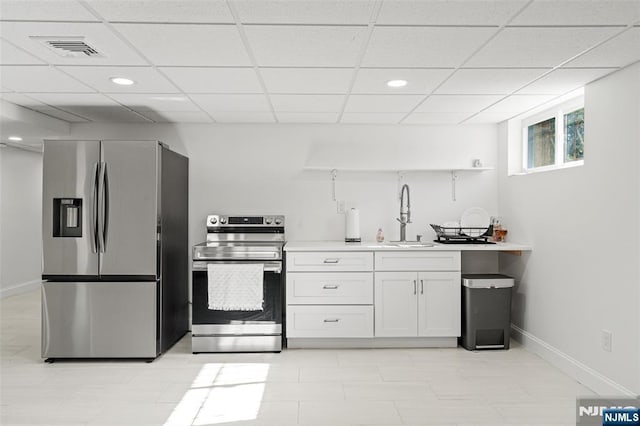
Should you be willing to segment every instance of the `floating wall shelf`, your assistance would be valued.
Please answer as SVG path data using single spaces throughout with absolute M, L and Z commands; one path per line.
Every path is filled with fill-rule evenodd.
M 404 173 L 423 172 L 447 172 L 451 174 L 451 178 L 452 186 L 451 190 L 452 196 L 452 201 L 456 201 L 456 188 L 457 172 L 480 172 L 494 170 L 494 167 L 462 167 L 458 168 L 454 167 L 444 168 L 378 168 L 352 167 L 339 167 L 317 166 L 305 166 L 304 171 L 321 171 L 330 172 L 333 185 L 333 198 L 336 202 L 335 193 L 335 183 L 338 171 L 347 172 L 374 172 L 397 173 L 399 177 Z

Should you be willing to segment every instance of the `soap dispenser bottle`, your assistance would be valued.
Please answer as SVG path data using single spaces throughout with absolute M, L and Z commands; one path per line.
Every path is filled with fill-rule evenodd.
M 376 240 L 379 244 L 380 243 L 384 241 L 384 235 L 382 229 L 383 228 L 379 228 L 376 235 Z

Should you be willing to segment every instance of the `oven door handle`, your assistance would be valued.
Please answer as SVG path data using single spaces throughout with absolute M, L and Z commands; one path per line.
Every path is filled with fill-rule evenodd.
M 207 271 L 207 264 L 211 263 L 214 264 L 243 264 L 248 262 L 221 261 L 208 262 L 201 261 L 194 261 L 192 264 L 192 270 L 197 271 Z M 263 264 L 265 272 L 272 272 L 278 274 L 282 273 L 282 262 L 265 262 Z

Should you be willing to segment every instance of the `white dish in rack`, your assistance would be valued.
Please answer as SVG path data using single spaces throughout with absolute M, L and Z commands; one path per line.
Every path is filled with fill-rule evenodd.
M 486 232 L 490 224 L 490 217 L 486 210 L 479 207 L 472 207 L 463 212 L 460 223 L 462 233 L 470 237 L 479 237 Z M 478 228 L 476 229 L 469 229 L 471 228 Z

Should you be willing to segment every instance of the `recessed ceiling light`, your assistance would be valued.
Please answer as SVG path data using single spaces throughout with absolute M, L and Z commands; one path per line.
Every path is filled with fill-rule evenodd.
M 125 85 L 126 86 L 135 84 L 136 83 L 132 80 L 124 77 L 111 77 L 110 80 L 115 84 L 121 85 Z
M 405 80 L 391 80 L 386 82 L 387 86 L 394 88 L 403 87 L 407 85 L 407 81 Z
M 14 141 L 18 142 L 24 140 L 21 137 L 17 136 L 10 136 L 9 135 L 8 140 L 13 141 Z

